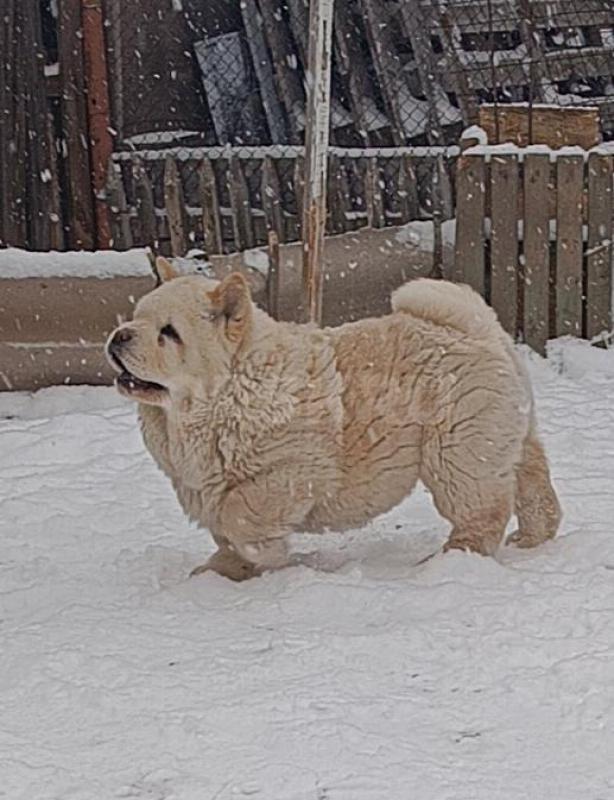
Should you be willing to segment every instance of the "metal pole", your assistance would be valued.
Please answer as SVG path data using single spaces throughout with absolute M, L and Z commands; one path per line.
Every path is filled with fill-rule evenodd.
M 305 137 L 305 190 L 303 208 L 303 301 L 304 313 L 308 313 L 309 320 L 320 325 L 322 320 L 323 251 L 326 216 L 327 160 L 329 138 L 332 23 L 334 0 L 310 0 L 308 71 L 306 76 L 307 88 L 307 107 Z

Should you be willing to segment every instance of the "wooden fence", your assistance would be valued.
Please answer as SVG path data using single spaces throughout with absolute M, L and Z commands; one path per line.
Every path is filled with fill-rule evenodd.
M 150 246 L 159 252 L 182 255 L 197 246 L 203 247 L 207 255 L 244 250 L 267 243 L 269 232 L 274 231 L 280 243 L 301 239 L 304 163 L 300 148 L 252 148 L 203 148 L 195 151 L 167 152 L 146 151 L 140 155 L 120 152 L 110 166 L 107 190 L 115 249 L 126 249 L 136 245 Z M 329 163 L 327 231 L 332 234 L 355 230 L 366 225 L 379 228 L 435 215 L 446 219 L 453 214 L 452 188 L 449 174 L 455 149 L 392 148 L 374 155 L 359 149 L 331 151 Z
M 454 279 L 469 283 L 492 304 L 506 330 L 515 337 L 519 335 L 534 349 L 544 353 L 546 340 L 552 336 L 573 335 L 591 338 L 611 329 L 612 297 L 612 203 L 613 157 L 597 152 L 583 153 L 560 151 L 556 158 L 535 148 L 516 152 L 492 148 L 490 153 L 465 153 L 458 159 L 456 176 L 457 198 L 457 235 Z

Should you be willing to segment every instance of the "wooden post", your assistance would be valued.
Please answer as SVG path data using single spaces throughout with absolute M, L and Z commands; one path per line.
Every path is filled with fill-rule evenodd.
M 231 156 L 228 161 L 228 179 L 235 243 L 235 248 L 237 252 L 253 248 L 255 244 L 249 189 L 240 159 L 235 156 Z
M 485 291 L 484 220 L 485 216 L 485 192 L 486 170 L 485 159 L 480 155 L 461 155 L 457 165 L 457 194 L 458 198 L 456 248 L 453 280 L 466 283 L 484 297 Z
M 305 193 L 303 207 L 303 267 L 304 311 L 308 312 L 310 321 L 321 324 L 322 314 L 323 252 L 326 217 L 327 162 L 329 136 L 331 59 L 333 0 L 311 0 L 309 27 L 309 55 L 306 79 L 308 90 L 305 141 L 306 162 L 305 167 Z
M 281 206 L 281 194 L 278 176 L 274 161 L 270 156 L 266 156 L 262 164 L 261 181 L 261 197 L 267 231 L 276 233 L 278 243 L 285 240 L 284 231 L 284 221 L 283 210 Z
M 280 273 L 280 257 L 279 238 L 275 230 L 269 230 L 268 235 L 268 246 L 269 268 L 266 280 L 267 311 L 274 319 L 278 319 L 279 313 Z
M 491 303 L 504 329 L 515 339 L 518 332 L 518 221 L 517 217 L 518 201 L 519 166 L 517 156 L 501 154 L 494 157 L 491 163 Z
M 118 165 L 109 160 L 108 167 L 108 174 L 105 192 L 109 206 L 108 214 L 110 237 L 107 246 L 119 250 L 127 250 L 133 246 L 133 241 L 130 220 L 130 213 L 128 208 L 121 170 Z
M 402 155 L 399 160 L 398 184 L 399 206 L 401 216 L 400 219 L 401 224 L 404 224 L 419 217 L 419 202 L 417 184 L 417 176 L 410 155 Z
M 583 226 L 582 201 L 584 186 L 584 163 L 583 156 L 568 155 L 557 158 L 557 252 L 556 275 L 556 336 L 571 335 L 580 336 L 582 331 L 582 281 L 583 259 Z
M 97 244 L 99 248 L 108 249 L 111 245 L 112 235 L 109 216 L 109 209 L 104 197 L 108 168 L 113 149 L 111 130 L 110 103 L 108 87 L 108 78 L 102 0 L 82 0 L 83 42 L 87 89 L 87 100 L 91 164 L 95 203 L 95 213 L 97 232 Z
M 586 336 L 590 339 L 611 330 L 612 264 L 612 157 L 594 152 L 589 155 L 588 164 L 588 233 L 586 296 Z
M 172 256 L 184 256 L 188 250 L 186 228 L 186 215 L 182 184 L 177 165 L 172 156 L 168 155 L 165 160 L 164 183 L 164 194 L 171 244 Z
M 213 165 L 210 159 L 206 158 L 200 163 L 199 170 L 200 200 L 202 209 L 203 229 L 205 248 L 207 256 L 221 253 L 223 248 L 223 241 L 221 219 L 215 174 Z
M 550 163 L 548 154 L 528 154 L 524 160 L 524 298 L 523 306 L 524 314 L 523 332 L 525 342 L 544 356 L 550 331 L 549 294 L 550 289 L 549 198 L 555 187 L 550 184 Z
M 380 183 L 381 179 L 378 160 L 376 156 L 369 156 L 366 161 L 364 180 L 367 217 L 369 227 L 374 228 L 380 228 L 385 227 L 385 219 L 383 195 Z
M 65 160 L 65 169 L 69 191 L 67 218 L 69 222 L 68 246 L 74 249 L 95 249 L 95 233 L 94 210 L 90 164 L 90 155 L 87 132 L 88 128 L 82 33 L 82 11 L 81 0 L 58 0 L 58 55 L 62 88 L 62 124 L 64 139 L 61 145 Z
M 132 164 L 132 170 L 135 200 L 136 212 L 140 227 L 140 243 L 148 245 L 155 254 L 159 249 L 153 190 L 150 180 L 142 160 L 138 158 Z

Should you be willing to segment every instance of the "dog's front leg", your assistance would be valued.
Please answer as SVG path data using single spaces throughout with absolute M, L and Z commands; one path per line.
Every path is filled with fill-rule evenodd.
M 215 539 L 219 549 L 203 564 L 193 569 L 190 575 L 192 577 L 208 572 L 215 572 L 220 575 L 234 581 L 243 581 L 260 573 L 254 563 L 245 559 L 233 548 L 225 540 Z
M 315 502 L 307 483 L 289 479 L 285 474 L 268 473 L 266 477 L 245 482 L 228 492 L 221 506 L 216 524 L 216 534 L 227 540 L 230 548 L 241 558 L 253 565 L 257 574 L 266 570 L 276 570 L 288 565 L 289 561 L 286 538 L 289 533 L 300 527 Z

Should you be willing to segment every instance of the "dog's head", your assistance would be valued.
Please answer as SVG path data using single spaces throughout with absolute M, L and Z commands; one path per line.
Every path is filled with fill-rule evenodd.
M 253 319 L 253 307 L 248 284 L 241 274 L 233 273 L 221 282 L 195 275 L 178 278 L 169 262 L 159 258 L 156 265 L 163 284 L 141 299 L 136 307 L 132 321 L 123 324 L 113 331 L 106 344 L 107 358 L 117 371 L 116 385 L 121 394 L 146 404 L 168 406 L 176 400 L 190 399 L 200 394 L 209 393 L 225 380 L 233 360 L 249 335 Z

